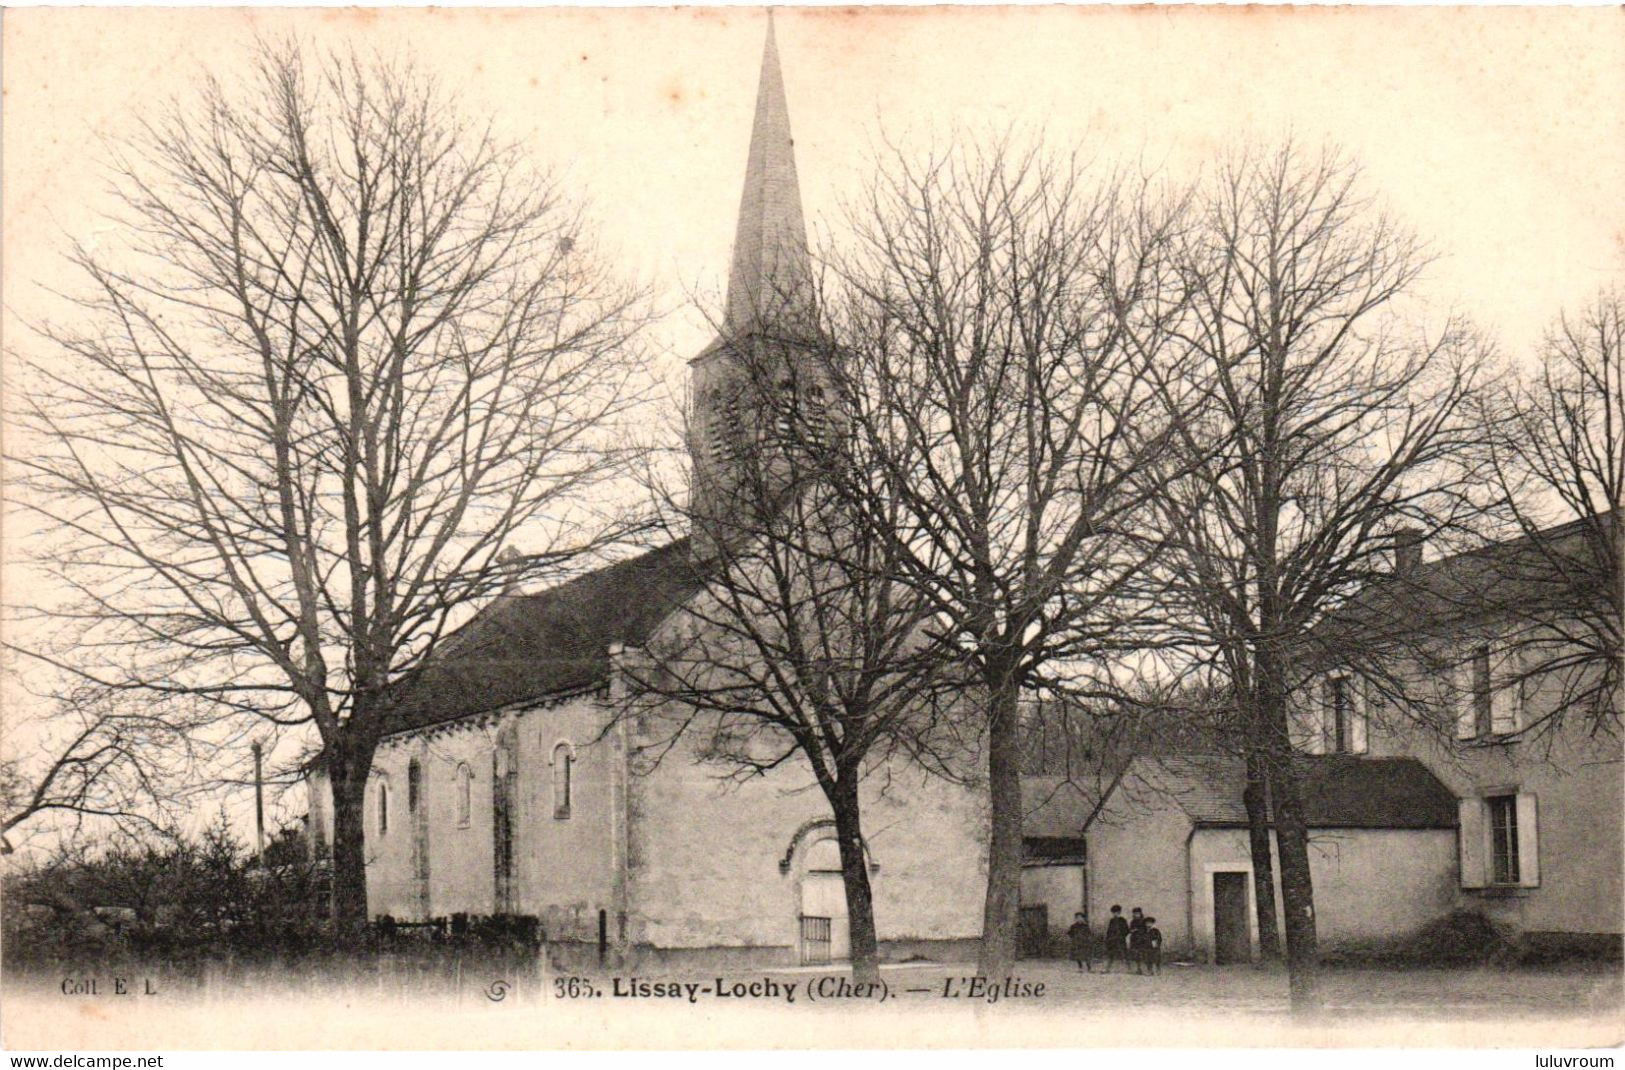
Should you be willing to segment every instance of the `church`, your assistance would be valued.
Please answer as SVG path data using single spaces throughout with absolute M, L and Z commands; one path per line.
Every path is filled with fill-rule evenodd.
M 366 798 L 366 870 L 370 913 L 403 921 L 510 914 L 537 918 L 548 941 L 597 948 L 600 958 L 647 967 L 777 967 L 838 962 L 849 957 L 845 894 L 831 808 L 805 761 L 787 761 L 741 783 L 721 774 L 692 738 L 651 765 L 646 721 L 624 715 L 638 657 L 706 591 L 708 519 L 737 507 L 744 477 L 733 441 L 771 418 L 743 392 L 762 365 L 817 390 L 816 346 L 796 342 L 794 311 L 810 297 L 812 275 L 784 86 L 769 22 L 720 336 L 690 361 L 691 534 L 546 590 L 504 593 L 450 638 L 400 706 L 376 753 Z M 1558 762 L 1523 737 L 1522 705 L 1549 701 L 1531 683 L 1499 688 L 1489 667 L 1468 676 L 1456 738 L 1421 737 L 1365 710 L 1351 675 L 1332 667 L 1313 729 L 1301 733 L 1318 927 L 1324 947 L 1392 944 L 1459 910 L 1481 913 L 1525 938 L 1619 954 L 1620 740 L 1565 739 Z M 1218 963 L 1256 960 L 1260 952 L 1240 775 L 1233 760 L 1140 748 L 1120 755 L 1093 786 L 1035 767 L 1023 778 L 1024 836 L 1020 924 L 1024 955 L 1053 953 L 1077 911 L 1099 932 L 1113 903 L 1158 913 L 1170 956 Z M 869 768 L 860 800 L 881 959 L 973 962 L 983 921 L 989 815 L 986 790 L 941 778 L 898 758 Z M 1484 589 L 1482 555 L 1459 555 L 1420 567 L 1415 552 L 1394 567 L 1444 594 L 1391 615 L 1414 623 L 1468 602 L 1461 593 Z M 310 826 L 317 851 L 331 832 L 331 794 L 319 769 L 310 778 Z M 1351 611 L 1410 586 L 1377 582 Z M 1482 662 L 1495 643 L 1468 643 Z M 1483 560 L 1516 553 L 1509 543 Z
M 744 784 L 728 782 L 694 753 L 669 755 L 652 769 L 640 767 L 637 720 L 617 716 L 627 682 L 625 660 L 703 589 L 704 551 L 689 536 L 538 593 L 512 592 L 497 599 L 447 641 L 433 666 L 405 698 L 375 756 L 365 807 L 369 912 L 407 922 L 466 915 L 534 915 L 550 941 L 596 944 L 601 954 L 675 965 L 691 952 L 743 966 L 828 962 L 848 957 L 845 896 L 830 806 L 804 763 L 788 763 Z M 762 305 L 804 294 L 811 272 L 784 85 L 769 22 L 720 338 L 691 361 L 693 512 L 728 507 L 730 453 L 722 439 L 753 417 L 739 401 L 742 347 L 761 344 Z M 862 798 L 877 933 L 884 958 L 974 959 L 985 889 L 986 798 L 975 789 L 946 782 L 900 760 L 869 778 L 878 786 Z M 331 828 L 329 789 L 319 772 L 310 780 L 312 829 Z

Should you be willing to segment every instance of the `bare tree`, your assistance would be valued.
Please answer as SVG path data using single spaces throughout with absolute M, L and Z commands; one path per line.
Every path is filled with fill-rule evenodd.
M 1139 521 L 1155 486 L 1166 419 L 1159 405 L 1162 356 L 1129 346 L 1124 323 L 1153 288 L 1176 213 L 1153 213 L 1112 184 L 1095 193 L 1081 165 L 1000 144 L 915 163 L 899 153 L 887 162 L 853 219 L 857 242 L 836 266 L 835 336 L 843 348 L 841 402 L 881 472 L 880 495 L 851 494 L 855 511 L 898 542 L 897 567 L 935 614 L 930 636 L 939 657 L 974 684 L 992 811 L 980 971 L 988 977 L 1008 976 L 1016 951 L 1022 837 L 1020 697 L 1042 689 L 1114 689 L 1103 662 L 1139 646 L 1146 603 L 1136 585 L 1156 544 Z
M 195 762 L 206 759 L 213 748 L 197 737 L 214 721 L 210 712 L 182 699 L 155 702 L 104 688 L 82 685 L 70 688 L 61 698 L 42 703 L 43 711 L 32 717 L 8 717 L 4 751 L 0 753 L 0 853 L 11 854 L 23 826 L 46 823 L 52 832 L 72 835 L 87 824 L 137 830 L 157 828 L 174 816 L 175 806 L 184 803 Z M 20 708 L 16 686 L 12 687 L 13 710 Z
M 1511 621 L 1520 676 L 1560 681 L 1561 692 L 1540 725 L 1525 725 L 1525 730 L 1554 731 L 1571 711 L 1582 715 L 1588 732 L 1618 733 L 1619 696 L 1625 684 L 1625 544 L 1620 525 L 1625 499 L 1625 295 L 1615 291 L 1601 293 L 1577 315 L 1562 315 L 1547 334 L 1533 376 L 1514 387 L 1504 407 L 1490 411 L 1496 480 L 1505 493 L 1520 537 L 1517 546 L 1494 559 L 1501 574 L 1485 593 L 1496 611 Z
M 816 368 L 837 355 L 826 348 L 756 336 L 733 342 L 741 392 L 755 411 L 754 432 L 739 426 L 723 445 L 731 471 L 726 507 L 677 510 L 668 496 L 664 512 L 686 517 L 706 586 L 627 664 L 629 699 L 625 710 L 640 723 L 641 757 L 655 762 L 683 741 L 734 780 L 747 781 L 788 765 L 806 764 L 833 813 L 846 897 L 853 972 L 859 980 L 879 980 L 878 945 L 860 796 L 876 765 L 894 757 L 915 758 L 939 772 L 946 768 L 931 736 L 936 720 L 932 653 L 920 637 L 931 610 L 901 577 L 894 542 L 853 521 L 838 490 L 875 476 L 858 439 L 848 435 Z
M 1175 336 L 1196 358 L 1193 387 L 1208 397 L 1197 418 L 1178 420 L 1191 474 L 1170 482 L 1157 499 L 1161 521 L 1179 549 L 1171 558 L 1168 598 L 1232 697 L 1248 767 L 1247 797 L 1258 890 L 1272 887 L 1264 797 L 1277 839 L 1292 1006 L 1301 1013 L 1318 1008 L 1316 931 L 1305 819 L 1295 768 L 1288 717 L 1301 662 L 1313 660 L 1314 626 L 1330 609 L 1386 571 L 1397 527 L 1413 526 L 1419 535 L 1452 529 L 1475 512 L 1462 458 L 1479 438 L 1469 405 L 1480 354 L 1472 334 L 1455 324 L 1433 340 L 1413 340 L 1399 331 L 1395 311 L 1427 260 L 1415 239 L 1376 211 L 1360 191 L 1358 169 L 1332 149 L 1316 154 L 1290 143 L 1275 152 L 1246 152 L 1222 164 L 1200 201 L 1199 218 L 1182 243 L 1183 276 Z
M 447 94 L 406 66 L 337 53 L 312 59 L 292 47 L 267 47 L 240 93 L 210 79 L 194 105 L 175 104 L 116 157 L 117 231 L 127 243 L 72 249 L 84 282 L 65 321 L 42 323 L 17 396 L 30 447 L 9 458 L 31 493 L 26 505 L 61 535 L 44 564 L 86 603 L 100 633 L 91 649 L 143 654 L 137 671 L 115 675 L 90 659 L 63 666 L 109 686 L 201 697 L 279 727 L 314 723 L 334 798 L 334 916 L 348 928 L 367 919 L 361 804 L 375 747 L 396 699 L 469 605 L 514 580 L 554 575 L 622 532 L 622 519 L 591 504 L 636 452 L 621 419 L 638 400 L 638 296 L 613 283 L 592 255 L 578 210 L 487 128 L 465 122 Z M 534 553 L 498 556 L 510 539 L 523 539 Z

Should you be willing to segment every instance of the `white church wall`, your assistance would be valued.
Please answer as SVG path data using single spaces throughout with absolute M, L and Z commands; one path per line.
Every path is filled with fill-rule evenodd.
M 610 744 L 594 742 L 604 717 L 592 697 L 579 697 L 562 705 L 440 727 L 428 733 L 387 739 L 377 752 L 367 808 L 369 911 L 405 920 L 497 912 L 493 789 L 499 732 L 511 730 L 518 788 L 512 811 L 514 853 L 511 912 L 540 916 L 550 939 L 596 939 L 598 909 L 611 909 Z M 413 827 L 407 788 L 410 762 L 415 756 L 421 763 L 427 822 L 429 891 L 426 909 L 414 876 Z M 572 757 L 569 814 L 560 814 L 554 804 L 554 751 L 563 743 Z M 390 825 L 381 832 L 377 796 L 386 784 L 390 795 Z M 468 785 L 466 809 L 460 781 L 466 774 Z
M 631 796 L 630 888 L 632 908 L 628 936 L 631 943 L 668 949 L 753 948 L 764 961 L 794 961 L 799 933 L 802 868 L 790 848 L 805 851 L 813 823 L 831 820 L 830 807 L 803 764 L 793 763 L 741 785 L 721 782 L 716 767 L 698 765 L 674 753 L 649 775 L 633 778 Z M 877 933 L 882 942 L 973 940 L 979 933 L 985 880 L 985 802 L 980 795 L 900 765 L 871 775 L 863 795 L 865 833 L 870 850 Z

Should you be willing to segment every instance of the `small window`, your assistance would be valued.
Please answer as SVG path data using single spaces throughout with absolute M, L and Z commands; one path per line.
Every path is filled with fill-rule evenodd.
M 410 762 L 408 768 L 408 801 L 409 815 L 416 815 L 422 803 L 422 769 L 418 758 L 413 758 Z
M 1488 797 L 1485 801 L 1489 823 L 1493 884 L 1516 885 L 1520 883 L 1518 811 L 1516 795 Z
M 553 750 L 554 818 L 561 820 L 571 817 L 573 768 L 574 761 L 573 748 L 567 743 L 560 743 Z
M 378 828 L 380 835 L 386 835 L 389 829 L 389 787 L 387 781 L 380 779 L 377 795 L 377 803 L 378 807 L 377 818 Z
M 466 763 L 461 763 L 457 770 L 457 823 L 459 828 L 468 828 L 471 823 L 472 771 Z

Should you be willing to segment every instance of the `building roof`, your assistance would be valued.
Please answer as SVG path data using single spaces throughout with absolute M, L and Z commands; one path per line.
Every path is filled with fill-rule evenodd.
M 1612 513 L 1595 520 L 1578 520 L 1484 547 L 1418 564 L 1408 572 L 1371 583 L 1313 629 L 1309 637 L 1316 650 L 1332 652 L 1349 645 L 1378 643 L 1395 634 L 1416 634 L 1478 618 L 1579 605 L 1598 594 L 1601 564 L 1591 557 L 1607 540 L 1588 537 L 1587 523 L 1613 524 Z
M 1028 865 L 1077 865 L 1086 863 L 1087 849 L 1086 841 L 1082 836 L 1064 837 L 1041 837 L 1025 836 L 1023 840 L 1023 864 Z
M 503 595 L 456 633 L 400 700 L 388 732 L 419 728 L 511 705 L 599 687 L 608 682 L 610 644 L 643 645 L 657 626 L 701 588 L 703 581 L 689 553 L 689 539 L 684 539 L 601 568 L 539 593 Z
M 1307 822 L 1311 828 L 1432 829 L 1454 828 L 1457 824 L 1457 800 L 1421 761 L 1407 757 L 1373 758 L 1344 755 L 1304 756 L 1296 758 Z M 1112 792 L 1124 791 L 1123 782 L 1133 775 L 1159 798 L 1172 800 L 1200 827 L 1243 827 L 1248 823 L 1242 797 L 1246 771 L 1241 759 L 1225 756 L 1135 758 Z
M 1023 837 L 1042 839 L 1078 837 L 1096 804 L 1084 787 L 1063 776 L 1023 775 L 1021 779 L 1021 793 L 1023 808 Z

